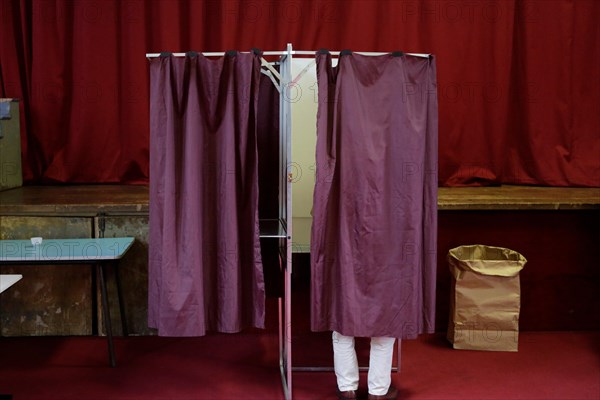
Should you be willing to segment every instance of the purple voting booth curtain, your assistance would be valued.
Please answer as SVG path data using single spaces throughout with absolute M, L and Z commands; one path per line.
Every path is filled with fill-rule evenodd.
M 319 51 L 317 62 L 319 100 L 317 122 L 316 178 L 311 243 L 311 265 L 312 329 L 316 331 L 335 330 L 345 335 L 370 337 L 384 336 L 408 339 L 434 330 L 437 215 L 437 115 L 436 72 L 434 59 L 403 55 L 364 56 L 342 52 L 338 66 L 333 69 L 330 54 Z
M 258 217 L 257 110 L 260 70 L 260 57 L 254 54 L 229 52 L 223 57 L 214 60 L 194 53 L 185 57 L 163 56 L 152 60 L 150 66 L 151 89 L 150 94 L 150 224 L 149 259 L 149 325 L 165 336 L 202 336 L 208 331 L 237 332 L 248 326 L 264 327 L 265 293 L 260 250 Z

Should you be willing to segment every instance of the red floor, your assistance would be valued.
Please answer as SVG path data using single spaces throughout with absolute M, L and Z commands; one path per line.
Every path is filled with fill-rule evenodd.
M 141 337 L 117 338 L 116 345 L 118 365 L 115 369 L 108 368 L 105 339 L 89 337 L 52 338 L 46 337 L 0 338 L 0 394 L 13 394 L 13 400 L 41 399 L 46 400 L 124 400 L 143 399 L 152 400 L 249 399 L 274 400 L 283 398 L 278 368 L 277 337 L 271 333 L 253 332 L 231 335 L 212 335 L 202 338 L 175 338 Z M 446 342 L 443 334 L 425 335 L 416 340 L 403 342 L 401 373 L 393 373 L 393 381 L 400 389 L 402 399 L 600 399 L 600 332 L 523 332 L 519 338 L 519 353 L 465 351 L 453 350 Z M 293 398 L 309 400 L 334 399 L 335 378 L 332 372 L 298 373 L 293 374 Z M 328 335 L 294 337 L 294 352 L 296 361 L 311 364 L 326 363 L 331 358 Z M 360 358 L 366 358 L 362 349 Z M 361 384 L 367 380 L 363 374 Z

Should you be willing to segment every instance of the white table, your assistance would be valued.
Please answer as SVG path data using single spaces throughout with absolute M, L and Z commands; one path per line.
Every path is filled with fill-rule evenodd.
M 4 292 L 7 289 L 17 282 L 21 279 L 22 279 L 22 275 L 18 274 L 0 274 L 0 293 Z

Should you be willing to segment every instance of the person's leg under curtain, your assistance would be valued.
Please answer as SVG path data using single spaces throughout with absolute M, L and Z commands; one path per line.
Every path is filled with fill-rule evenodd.
M 334 368 L 337 380 L 338 388 L 340 392 L 351 391 L 355 391 L 358 389 L 359 379 L 359 373 L 358 362 L 355 347 L 355 342 L 354 337 L 349 336 L 345 336 L 333 330 L 332 338 L 334 358 Z
M 391 370 L 395 338 L 383 337 L 371 337 L 369 370 L 368 375 L 368 390 L 369 394 L 381 396 L 387 394 L 389 388 L 391 383 Z

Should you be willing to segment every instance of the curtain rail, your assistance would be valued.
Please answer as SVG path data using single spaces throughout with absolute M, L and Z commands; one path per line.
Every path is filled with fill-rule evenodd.
M 299 56 L 314 56 L 317 51 L 293 50 L 289 52 L 285 51 L 266 51 L 262 52 L 262 56 L 277 55 L 281 56 L 289 54 Z M 352 51 L 355 53 L 363 55 L 375 56 L 389 54 L 392 52 L 374 52 Z M 203 56 L 210 57 L 221 56 L 225 55 L 225 52 L 202 52 Z M 406 55 L 428 58 L 431 54 L 415 53 L 405 53 Z M 146 53 L 146 58 L 155 58 L 159 57 L 161 53 Z M 187 53 L 172 53 L 173 56 L 180 57 L 184 57 Z M 330 55 L 331 54 L 336 56 L 339 55 L 340 51 L 330 51 Z

